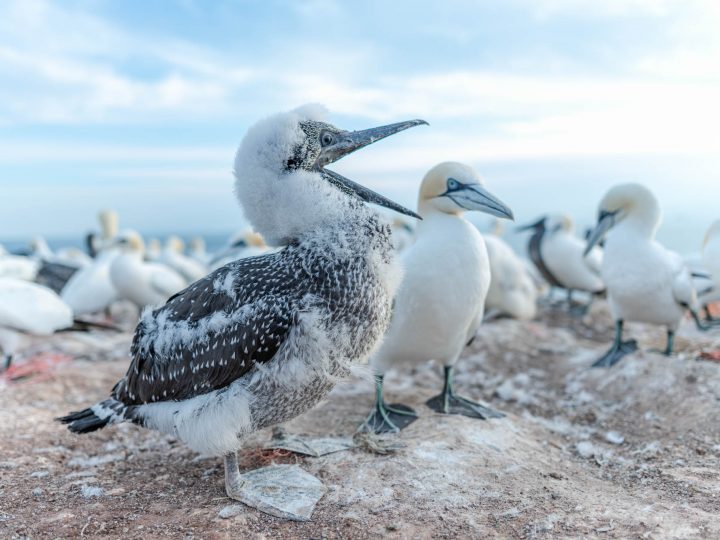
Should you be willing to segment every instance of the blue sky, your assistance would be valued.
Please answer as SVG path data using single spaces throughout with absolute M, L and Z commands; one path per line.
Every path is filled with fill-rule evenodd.
M 511 205 L 520 222 L 547 211 L 566 211 L 585 224 L 593 219 L 597 201 L 612 183 L 640 180 L 655 190 L 665 209 L 664 237 L 675 247 L 692 251 L 717 211 L 720 194 L 720 104 L 720 2 L 708 0 L 543 0 L 363 2 L 315 1 L 67 1 L 4 0 L 0 10 L 0 238 L 77 235 L 93 227 L 98 208 L 117 208 L 123 224 L 145 231 L 213 232 L 238 229 L 244 222 L 231 191 L 233 153 L 248 125 L 262 116 L 312 101 L 326 104 L 338 126 L 354 129 L 421 116 L 432 126 L 411 131 L 343 160 L 337 170 L 408 205 L 414 204 L 417 185 L 425 170 L 442 159 L 465 161 L 477 167 L 491 189 Z

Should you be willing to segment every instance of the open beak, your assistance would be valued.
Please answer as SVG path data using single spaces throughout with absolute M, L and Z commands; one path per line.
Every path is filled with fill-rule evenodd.
M 421 125 L 429 125 L 425 120 L 418 119 L 352 132 L 343 132 L 339 134 L 337 142 L 323 149 L 317 161 L 317 165 L 327 180 L 345 192 L 356 196 L 366 202 L 376 204 L 398 212 L 418 219 L 422 219 L 418 214 L 357 183 L 350 180 L 339 174 L 323 168 L 327 164 L 336 162 L 343 157 L 359 149 L 385 138 L 410 128 Z
M 501 218 L 506 218 L 514 221 L 514 216 L 512 210 L 505 204 L 479 184 L 465 184 L 459 189 L 453 191 L 447 194 L 456 204 L 465 209 L 471 211 L 479 211 Z
M 614 226 L 617 212 L 613 212 L 601 211 L 596 226 L 589 236 L 587 241 L 587 245 L 583 253 L 583 256 L 587 256 L 594 246 L 598 244 L 609 230 Z
M 529 230 L 535 230 L 544 227 L 546 219 L 544 216 L 537 221 L 523 226 L 519 226 L 515 228 L 515 232 L 521 232 Z

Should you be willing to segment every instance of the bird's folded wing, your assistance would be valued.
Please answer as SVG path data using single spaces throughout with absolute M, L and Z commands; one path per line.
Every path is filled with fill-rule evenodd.
M 274 254 L 234 262 L 215 271 L 169 299 L 165 306 L 143 316 L 136 331 L 131 349 L 132 361 L 126 376 L 114 387 L 113 396 L 124 403 L 133 404 L 186 399 L 225 387 L 251 370 L 254 365 L 271 360 L 285 340 L 298 314 L 297 304 L 286 290 L 293 287 L 292 278 L 265 280 L 270 270 L 277 276 Z

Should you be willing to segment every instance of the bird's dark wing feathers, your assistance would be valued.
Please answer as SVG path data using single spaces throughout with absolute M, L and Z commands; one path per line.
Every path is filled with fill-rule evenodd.
M 113 388 L 113 397 L 128 405 L 163 401 L 188 399 L 226 386 L 247 373 L 256 364 L 271 360 L 285 340 L 299 312 L 298 274 L 283 261 L 283 252 L 233 262 L 215 271 L 174 296 L 162 307 L 143 317 L 136 330 L 131 350 L 132 361 L 126 376 Z M 168 343 L 168 336 L 176 336 L 176 341 Z

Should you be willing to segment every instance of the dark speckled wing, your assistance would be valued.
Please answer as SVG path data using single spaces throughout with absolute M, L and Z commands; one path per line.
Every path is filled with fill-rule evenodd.
M 249 372 L 254 365 L 271 360 L 285 340 L 297 317 L 302 291 L 300 280 L 301 272 L 286 260 L 283 252 L 233 262 L 217 270 L 171 298 L 164 306 L 143 317 L 136 330 L 131 349 L 132 361 L 127 374 L 113 389 L 113 397 L 127 405 L 163 401 L 188 399 L 226 386 Z

